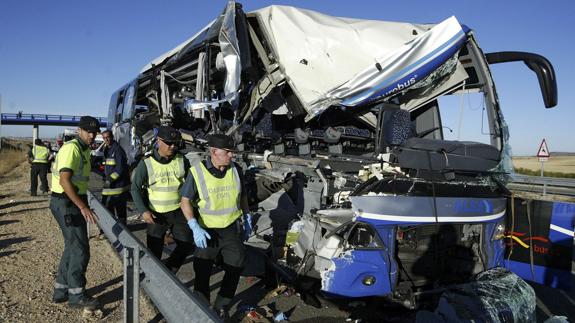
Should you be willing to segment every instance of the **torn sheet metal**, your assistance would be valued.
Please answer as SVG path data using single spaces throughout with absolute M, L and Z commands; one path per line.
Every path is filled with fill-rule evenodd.
M 224 86 L 224 95 L 234 107 L 237 102 L 237 92 L 240 86 L 241 68 L 240 54 L 235 25 L 235 1 L 229 1 L 226 8 L 223 19 L 222 26 L 220 30 L 218 39 L 226 70 L 226 78 Z
M 321 272 L 322 284 L 322 291 L 328 293 L 350 297 L 357 297 L 390 294 L 392 287 L 388 268 L 388 264 L 384 259 L 382 250 L 347 250 L 339 256 L 332 259 L 331 266 Z
M 266 33 L 276 56 L 288 80 L 301 100 L 309 114 L 313 117 L 331 105 L 358 106 L 394 94 L 411 86 L 424 78 L 440 66 L 457 52 L 467 37 L 455 17 L 449 18 L 437 25 L 426 25 L 332 17 L 312 11 L 282 6 L 270 6 L 254 12 L 259 18 L 262 31 Z
M 237 103 L 237 93 L 241 80 L 241 64 L 239 48 L 235 24 L 235 1 L 229 1 L 222 15 L 208 24 L 207 26 L 190 38 L 173 49 L 165 53 L 143 67 L 140 73 L 144 73 L 159 64 L 167 60 L 177 60 L 179 56 L 186 54 L 189 49 L 206 40 L 210 33 L 213 33 L 212 28 L 218 28 L 218 40 L 226 72 L 226 78 L 224 86 L 224 95 L 225 99 L 221 100 L 229 102 L 235 107 Z

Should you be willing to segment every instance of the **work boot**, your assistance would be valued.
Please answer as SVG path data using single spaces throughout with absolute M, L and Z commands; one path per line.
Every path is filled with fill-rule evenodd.
M 220 308 L 219 310 L 215 310 L 216 312 L 216 313 L 221 320 L 225 322 L 228 322 L 230 318 L 229 315 L 228 311 L 224 308 Z
M 93 310 L 99 307 L 100 305 L 99 301 L 96 299 L 86 295 L 84 295 L 79 298 L 79 300 L 73 302 L 71 301 L 68 302 L 68 305 L 73 308 L 80 308 L 89 310 Z
M 219 294 L 218 294 L 214 303 L 213 309 L 222 320 L 225 321 L 229 320 L 229 315 L 227 307 L 231 302 L 231 298 L 224 297 Z
M 66 289 L 56 288 L 53 293 L 52 300 L 55 303 L 62 303 L 68 301 L 68 292 L 66 287 Z

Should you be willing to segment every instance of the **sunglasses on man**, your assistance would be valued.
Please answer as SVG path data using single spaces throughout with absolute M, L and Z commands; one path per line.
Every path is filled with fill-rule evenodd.
M 157 138 L 160 140 L 158 141 L 162 141 L 165 144 L 169 146 L 179 146 L 179 141 L 168 141 L 161 138 Z

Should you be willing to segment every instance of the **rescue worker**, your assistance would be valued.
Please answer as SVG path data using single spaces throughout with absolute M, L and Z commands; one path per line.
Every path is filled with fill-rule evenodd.
M 84 116 L 80 118 L 78 129 L 78 137 L 64 144 L 58 152 L 52 171 L 52 194 L 50 204 L 50 208 L 62 232 L 64 239 L 64 248 L 57 274 L 52 302 L 59 303 L 68 301 L 69 306 L 77 308 L 93 309 L 99 306 L 99 302 L 85 293 L 86 279 L 85 275 L 90 256 L 88 235 L 86 221 L 94 224 L 97 218 L 94 212 L 89 208 L 86 196 L 91 168 L 90 163 L 90 147 L 99 131 L 99 121 L 91 116 Z
M 30 177 L 30 196 L 37 196 L 38 178 L 40 176 L 41 187 L 41 191 L 43 195 L 49 192 L 47 177 L 50 162 L 52 158 L 50 150 L 44 144 L 41 139 L 37 138 L 34 142 L 33 146 L 28 153 L 29 160 L 31 165 Z
M 190 163 L 178 150 L 181 139 L 180 131 L 168 126 L 162 126 L 158 128 L 156 146 L 151 156 L 140 161 L 133 173 L 131 192 L 134 203 L 147 225 L 147 247 L 157 258 L 161 259 L 166 232 L 170 230 L 177 245 L 165 264 L 172 272 L 176 273 L 184 262 L 186 257 L 192 253 L 194 248 L 192 232 L 188 227 L 180 206 L 180 195 L 179 191 L 186 177 Z
M 102 203 L 111 213 L 117 217 L 120 222 L 126 225 L 127 211 L 127 200 L 130 189 L 129 177 L 129 173 L 126 154 L 124 150 L 114 139 L 112 132 L 108 129 L 101 133 L 105 146 L 103 151 L 104 155 L 104 187 L 102 191 Z
M 252 229 L 252 221 L 243 184 L 242 172 L 239 166 L 232 162 L 234 144 L 232 138 L 223 134 L 208 135 L 209 157 L 192 165 L 190 172 L 182 189 L 182 198 L 181 205 L 188 224 L 192 230 L 196 247 L 194 262 L 195 281 L 194 289 L 210 301 L 209 284 L 212 268 L 216 258 L 221 255 L 225 272 L 221 286 L 213 307 L 222 318 L 227 318 L 228 306 L 235 294 L 243 264 L 245 256 L 245 248 L 243 242 L 250 236 Z M 240 221 L 243 213 L 243 222 Z

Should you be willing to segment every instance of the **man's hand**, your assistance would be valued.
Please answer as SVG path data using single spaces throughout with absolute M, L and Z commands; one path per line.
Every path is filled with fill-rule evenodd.
M 97 219 L 97 215 L 88 207 L 84 207 L 80 209 L 82 215 L 83 215 L 87 222 L 95 224 Z
M 243 217 L 243 229 L 244 227 L 243 234 L 243 240 L 246 241 L 248 240 L 253 230 L 252 217 L 250 213 L 245 213 Z
M 154 219 L 156 218 L 151 211 L 147 211 L 142 214 L 142 215 L 144 222 L 149 224 L 153 224 L 155 223 Z
M 193 233 L 194 242 L 198 248 L 206 248 L 207 246 L 207 239 L 211 239 L 211 236 L 207 233 L 205 229 L 201 227 L 195 218 L 191 218 L 187 223 Z

